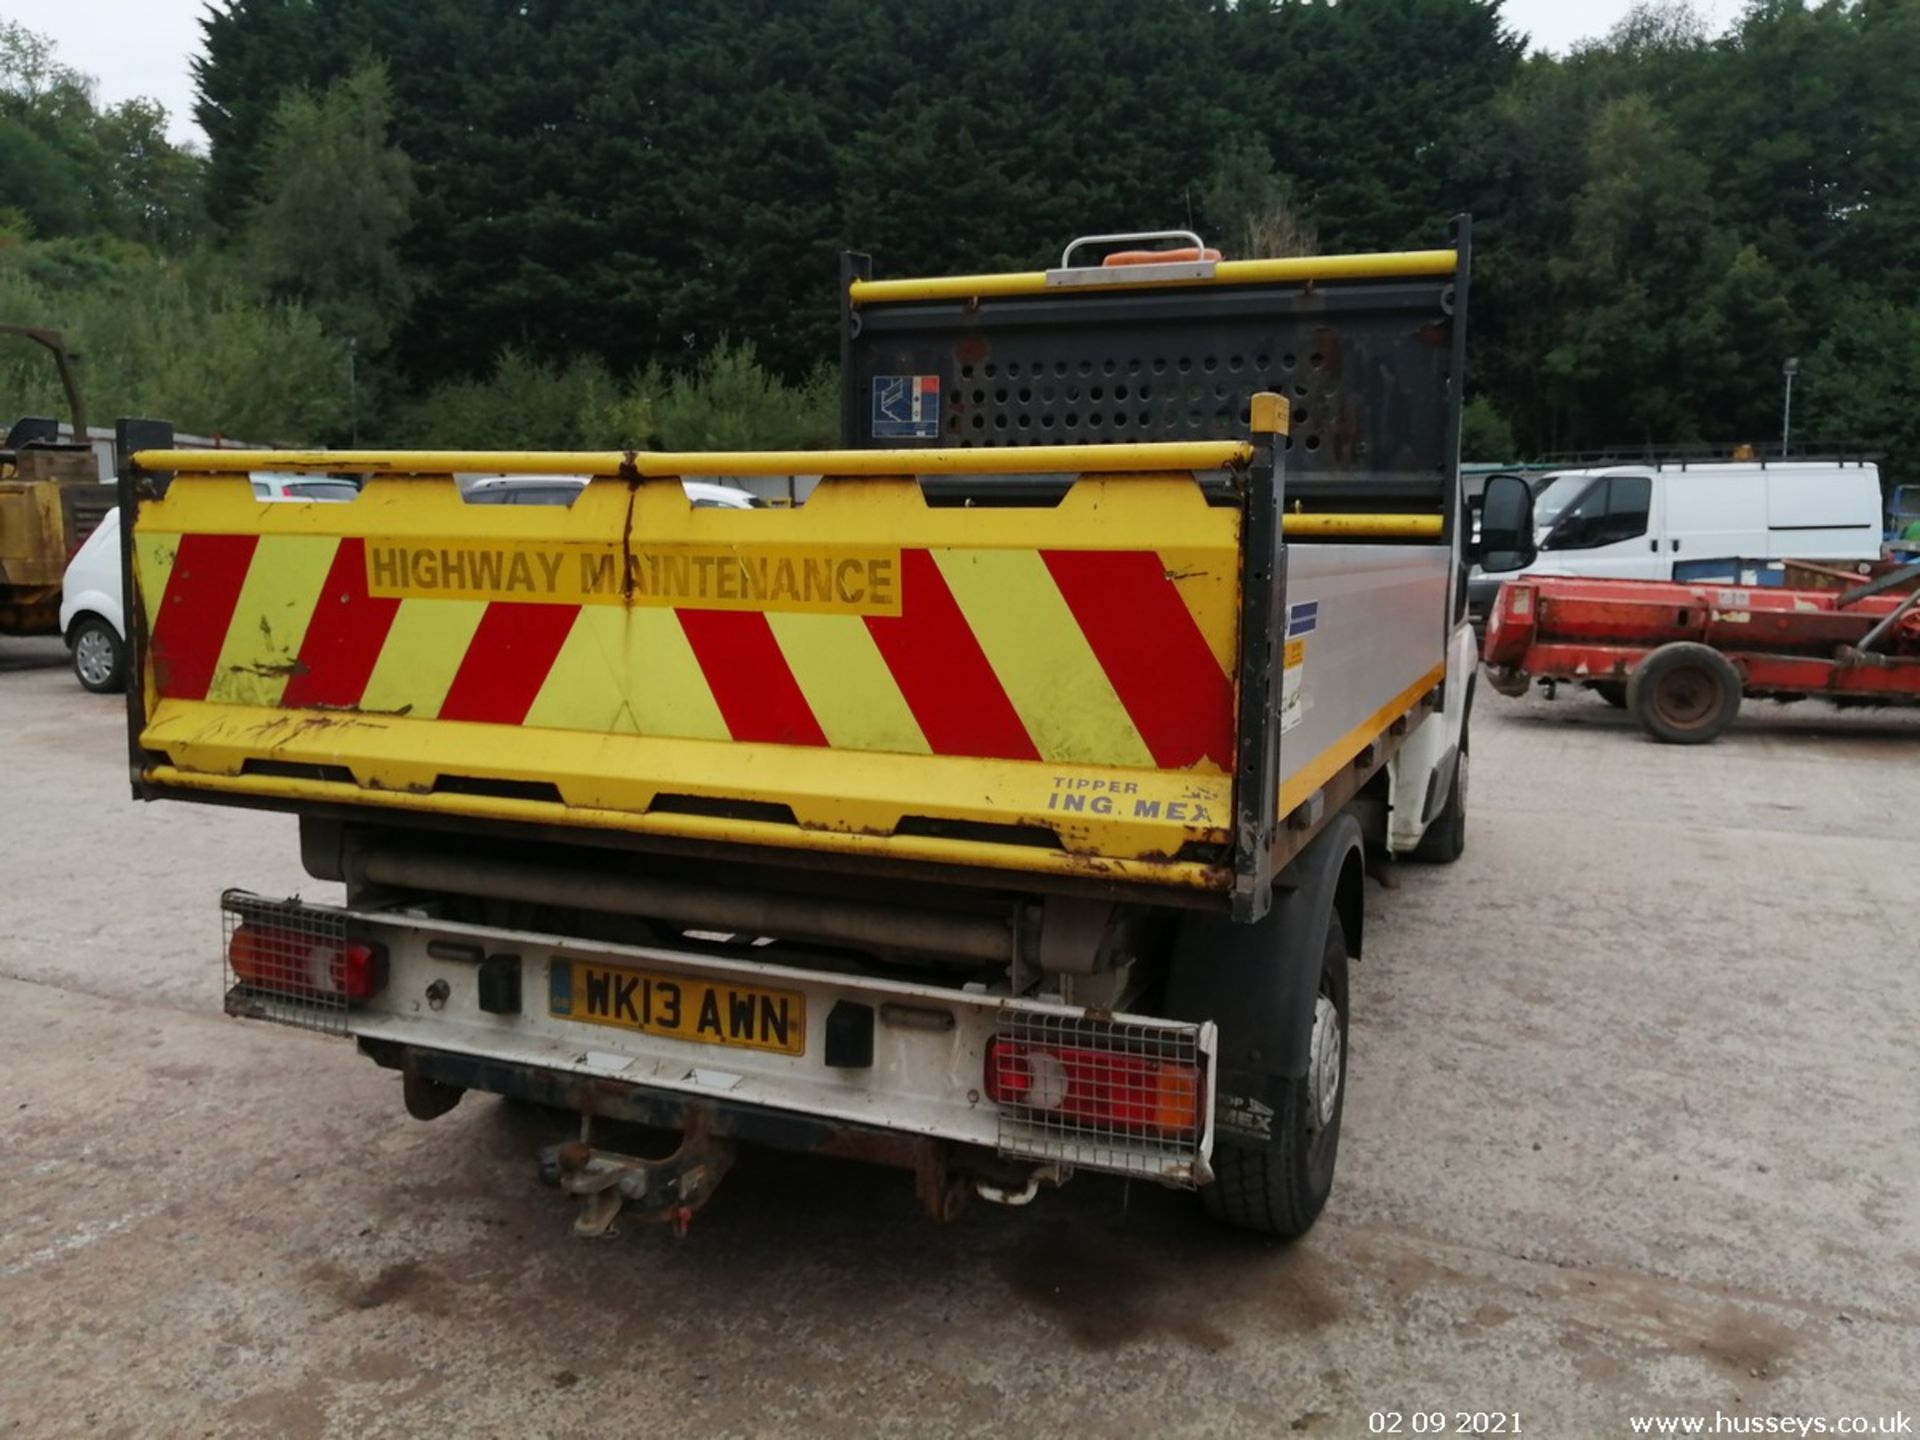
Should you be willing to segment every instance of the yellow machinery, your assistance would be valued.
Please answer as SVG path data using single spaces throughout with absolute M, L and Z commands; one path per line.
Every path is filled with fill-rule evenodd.
M 0 446 L 0 634 L 57 634 L 61 580 L 68 561 L 113 502 L 113 492 L 100 484 L 99 466 L 87 441 L 84 404 L 73 367 L 73 358 L 58 332 L 35 327 L 0 325 L 0 336 L 19 336 L 47 348 L 56 362 L 69 403 L 73 441 L 62 442 L 55 420 L 36 417 L 17 420 Z

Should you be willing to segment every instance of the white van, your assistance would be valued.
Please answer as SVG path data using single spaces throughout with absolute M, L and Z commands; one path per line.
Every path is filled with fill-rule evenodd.
M 1882 498 L 1877 465 L 1863 461 L 1659 462 L 1557 472 L 1545 477 L 1534 504 L 1539 559 L 1523 573 L 1670 580 L 1676 563 L 1707 559 L 1872 560 L 1881 556 Z M 1476 617 L 1486 612 L 1505 577 L 1476 576 L 1470 583 L 1470 601 Z

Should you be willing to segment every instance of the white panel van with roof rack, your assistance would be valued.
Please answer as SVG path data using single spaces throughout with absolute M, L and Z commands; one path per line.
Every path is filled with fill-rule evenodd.
M 1544 478 L 1534 509 L 1540 558 L 1524 573 L 1671 580 L 1677 565 L 1693 560 L 1731 558 L 1863 561 L 1880 556 L 1882 501 L 1878 468 L 1873 462 L 1830 460 L 1755 461 L 1727 462 L 1656 462 L 1562 471 Z M 1504 577 L 1474 576 L 1469 596 L 1476 621 L 1485 614 Z

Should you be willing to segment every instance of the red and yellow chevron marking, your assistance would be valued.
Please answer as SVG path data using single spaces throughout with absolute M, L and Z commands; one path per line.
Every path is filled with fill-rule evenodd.
M 911 479 L 835 478 L 791 511 L 692 510 L 677 482 L 595 480 L 568 509 L 465 506 L 450 477 L 378 475 L 352 504 L 261 504 L 242 476 L 179 472 L 163 498 L 142 502 L 133 530 L 135 574 L 150 637 L 143 656 L 145 778 L 165 794 L 215 793 L 272 805 L 338 804 L 1217 889 L 1231 882 L 1216 857 L 1231 838 L 1240 512 L 1208 505 L 1189 472 L 1086 476 L 1053 509 L 929 507 Z M 768 818 L 741 818 L 659 801 L 670 796 L 778 807 Z
M 351 505 L 260 505 L 239 478 L 178 476 L 165 499 L 143 506 L 136 532 L 136 568 L 150 626 L 148 687 L 155 707 L 176 701 L 782 746 L 1219 773 L 1232 769 L 1238 512 L 1208 507 L 1188 476 L 1083 479 L 1056 509 L 929 509 L 911 481 L 833 481 L 791 512 L 691 510 L 674 484 L 628 487 L 596 481 L 571 509 L 463 506 L 450 482 L 377 480 Z

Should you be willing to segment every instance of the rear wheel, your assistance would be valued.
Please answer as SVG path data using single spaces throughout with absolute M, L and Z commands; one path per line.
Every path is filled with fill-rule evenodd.
M 69 637 L 75 674 L 82 687 L 93 693 L 116 693 L 123 689 L 125 681 L 125 647 L 119 636 L 105 620 L 89 614 L 76 622 Z
M 1332 1188 L 1344 1104 L 1348 1022 L 1348 958 L 1343 928 L 1336 912 L 1329 915 L 1322 957 L 1305 1075 L 1287 1082 L 1280 1092 L 1266 1144 L 1258 1148 L 1216 1147 L 1213 1159 L 1215 1181 L 1200 1192 L 1211 1216 L 1241 1228 L 1289 1238 L 1306 1232 L 1324 1208 Z
M 1739 673 L 1723 654 L 1706 645 L 1678 641 L 1656 649 L 1638 664 L 1627 683 L 1627 708 L 1648 735 L 1667 744 L 1702 744 L 1717 738 L 1735 719 L 1740 705 L 1742 687 Z

